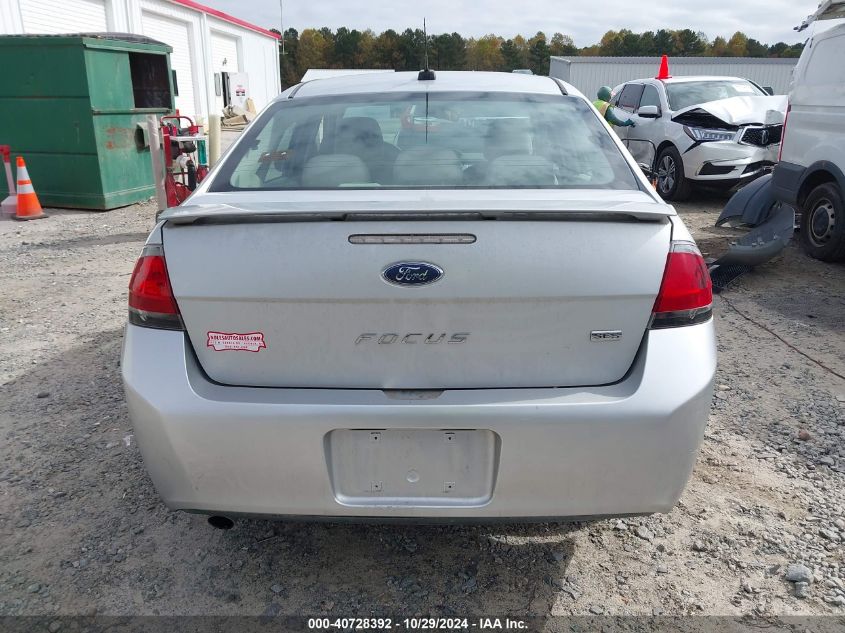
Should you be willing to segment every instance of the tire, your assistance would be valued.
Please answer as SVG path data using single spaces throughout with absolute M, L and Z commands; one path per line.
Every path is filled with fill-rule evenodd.
M 682 201 L 689 198 L 692 186 L 689 180 L 685 177 L 682 159 L 677 149 L 673 146 L 669 146 L 661 150 L 654 165 L 657 176 L 657 192 L 665 201 Z
M 800 241 L 805 252 L 812 257 L 827 262 L 845 261 L 845 200 L 841 191 L 837 185 L 831 182 L 820 185 L 811 191 L 802 206 L 802 213 L 800 229 Z

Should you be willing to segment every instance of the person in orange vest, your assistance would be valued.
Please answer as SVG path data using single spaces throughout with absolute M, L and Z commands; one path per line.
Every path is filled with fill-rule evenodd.
M 615 108 L 611 105 L 610 101 L 612 97 L 612 93 L 611 88 L 604 86 L 599 89 L 598 94 L 598 98 L 593 104 L 605 120 L 613 126 L 624 127 L 636 127 L 635 121 L 628 119 L 624 120 L 619 118 L 614 112 Z

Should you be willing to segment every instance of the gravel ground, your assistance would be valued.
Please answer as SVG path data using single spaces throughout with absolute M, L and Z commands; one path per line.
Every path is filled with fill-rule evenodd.
M 425 614 L 644 614 L 801 615 L 845 613 L 845 442 L 845 381 L 834 373 L 845 375 L 845 268 L 811 261 L 796 248 L 740 280 L 715 303 L 721 363 L 710 423 L 695 474 L 682 500 L 670 515 L 566 525 L 438 527 L 297 524 L 245 521 L 229 533 L 211 529 L 202 517 L 170 512 L 160 502 L 143 467 L 126 411 L 118 371 L 127 284 L 133 263 L 154 218 L 149 203 L 102 214 L 55 211 L 49 219 L 25 224 L 0 222 L 0 602 L 0 615 L 263 614 L 402 615 Z M 711 228 L 724 199 L 706 199 L 679 208 L 706 250 L 718 250 L 731 233 Z

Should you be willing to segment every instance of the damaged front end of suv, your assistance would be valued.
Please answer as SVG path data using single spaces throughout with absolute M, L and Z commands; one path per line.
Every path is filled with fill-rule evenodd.
M 687 173 L 700 184 L 729 189 L 754 179 L 770 171 L 776 162 L 783 131 L 784 114 L 786 105 L 784 97 L 734 97 L 688 107 L 673 116 L 672 121 L 679 126 L 688 140 L 681 142 L 687 146 L 682 150 Z

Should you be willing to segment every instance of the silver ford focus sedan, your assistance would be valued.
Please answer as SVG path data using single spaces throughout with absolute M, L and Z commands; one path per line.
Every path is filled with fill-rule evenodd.
M 707 420 L 716 364 L 711 285 L 703 259 L 677 213 L 657 196 L 626 149 L 582 94 L 555 79 L 515 74 L 442 72 L 373 74 L 313 81 L 289 89 L 263 111 L 184 205 L 163 213 L 132 273 L 122 369 L 129 409 L 146 468 L 170 508 L 213 515 L 215 525 L 229 528 L 231 516 L 437 521 L 564 519 L 669 512 L 691 474 Z

